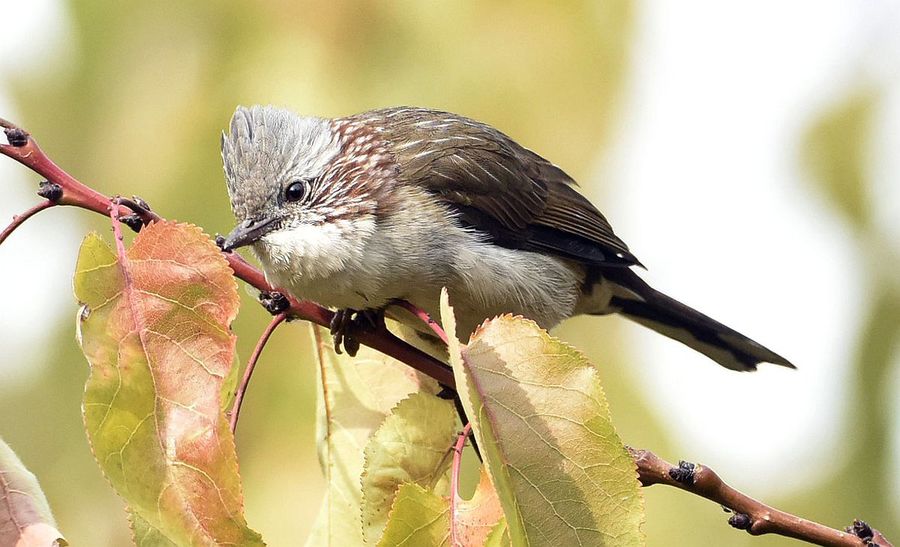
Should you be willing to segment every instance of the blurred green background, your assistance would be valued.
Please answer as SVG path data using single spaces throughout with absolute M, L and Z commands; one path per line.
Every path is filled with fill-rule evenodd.
M 41 0 L 29 9 L 46 11 L 28 32 L 4 43 L 3 104 L 61 166 L 102 192 L 140 195 L 165 217 L 196 223 L 210 233 L 227 232 L 233 225 L 221 173 L 218 140 L 237 104 L 275 103 L 309 114 L 336 116 L 388 105 L 411 104 L 451 110 L 491 123 L 566 169 L 602 208 L 604 197 L 624 191 L 606 166 L 641 99 L 636 85 L 647 50 L 640 45 L 647 12 L 659 6 L 619 0 L 600 2 L 376 2 L 263 0 L 256 2 Z M 806 184 L 800 190 L 825 202 L 828 221 L 841 227 L 859 260 L 853 265 L 866 297 L 852 304 L 860 324 L 846 324 L 854 345 L 840 371 L 839 389 L 816 400 L 841 418 L 811 425 L 801 434 L 824 455 L 823 471 L 785 489 L 764 474 L 723 477 L 785 510 L 840 528 L 861 516 L 898 541 L 900 530 L 897 478 L 898 354 L 900 335 L 900 262 L 897 242 L 877 219 L 871 162 L 885 134 L 876 130 L 894 79 L 867 76 L 864 59 L 847 58 L 842 66 L 859 64 L 857 83 L 809 100 L 820 105 L 793 141 L 791 157 Z M 20 350 L 11 327 L 0 335 L 0 433 L 41 481 L 63 532 L 73 545 L 124 545 L 130 541 L 122 507 L 94 464 L 81 426 L 80 399 L 88 368 L 74 341 L 74 305 L 69 288 L 77 241 L 91 228 L 108 234 L 108 222 L 87 213 L 51 211 L 33 220 L 0 249 L 2 296 L 8 324 L 37 333 L 30 351 Z M 314 443 L 315 380 L 306 327 L 294 324 L 279 330 L 265 352 L 243 411 L 237 440 L 249 523 L 272 545 L 297 545 L 306 537 L 318 508 L 322 486 Z M 586 351 L 599 366 L 622 439 L 672 460 L 683 458 L 717 463 L 666 425 L 680 419 L 655 405 L 656 395 L 630 368 L 637 366 L 636 351 L 620 321 L 575 320 L 558 334 Z M 721 510 L 713 504 L 658 487 L 646 490 L 648 545 L 780 545 L 785 539 L 753 538 L 730 529 Z M 247 292 L 236 325 L 240 356 L 248 356 L 268 317 Z M 8 217 L 21 209 L 23 188 L 36 178 L 5 165 L 0 216 Z M 749 409 L 734 416 L 736 426 L 761 447 L 767 445 L 766 428 Z M 706 362 L 679 372 L 687 383 L 716 372 Z M 0 0 L 11 29 L 34 19 L 12 10 L 11 0 Z M 829 313 L 828 298 L 840 298 L 839 287 L 815 310 L 791 310 L 794 316 Z M 735 458 L 723 463 L 732 472 L 744 464 Z M 695 426 L 704 430 L 703 417 L 691 416 Z M 653 224 L 638 217 L 629 223 Z

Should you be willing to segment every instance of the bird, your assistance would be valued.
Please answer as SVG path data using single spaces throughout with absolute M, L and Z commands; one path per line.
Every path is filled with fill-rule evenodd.
M 220 140 L 226 186 L 237 225 L 221 243 L 225 252 L 251 245 L 269 282 L 299 299 L 313 301 L 352 318 L 380 312 L 402 300 L 438 318 L 441 289 L 446 287 L 457 315 L 457 335 L 467 336 L 487 319 L 502 314 L 522 315 L 548 330 L 572 316 L 618 314 L 684 344 L 732 371 L 753 371 L 763 362 L 794 368 L 788 360 L 737 331 L 652 288 L 633 270 L 643 267 L 604 215 L 577 190 L 575 181 L 560 168 L 490 125 L 453 113 L 418 107 L 390 107 L 337 118 L 305 116 L 277 106 L 238 106 Z

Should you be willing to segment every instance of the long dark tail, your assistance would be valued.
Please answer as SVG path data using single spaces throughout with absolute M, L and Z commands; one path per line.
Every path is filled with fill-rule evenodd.
M 696 310 L 654 289 L 628 268 L 606 269 L 602 275 L 608 281 L 626 290 L 615 290 L 610 305 L 612 309 L 634 321 L 682 343 L 707 356 L 726 368 L 739 371 L 755 371 L 758 364 L 764 362 L 795 368 L 788 360 L 749 338 Z

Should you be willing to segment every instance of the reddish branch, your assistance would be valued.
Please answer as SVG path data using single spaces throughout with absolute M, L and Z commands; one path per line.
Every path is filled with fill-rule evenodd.
M 454 447 L 454 453 L 451 470 L 451 481 L 449 505 L 451 522 L 450 531 L 450 545 L 454 546 L 463 544 L 457 539 L 457 526 L 454 524 L 457 518 L 456 509 L 459 497 L 459 480 L 461 472 L 461 467 L 462 453 L 467 439 L 471 433 L 471 423 L 467 423 L 459 435 Z
M 4 242 L 10 234 L 28 219 L 39 212 L 55 205 L 53 201 L 47 200 L 33 206 L 21 214 L 14 216 L 12 221 L 0 234 L 0 245 Z
M 723 481 L 714 471 L 703 465 L 681 462 L 677 467 L 663 460 L 650 451 L 628 448 L 636 464 L 640 482 L 644 487 L 660 484 L 676 487 L 718 503 L 733 513 L 728 523 L 736 528 L 745 530 L 752 535 L 774 534 L 801 540 L 818 545 L 833 547 L 855 547 L 870 546 L 891 547 L 890 543 L 880 534 L 861 521 L 857 521 L 846 531 L 840 531 L 775 509 L 736 490 Z
M 159 216 L 148 209 L 139 206 L 130 200 L 119 200 L 115 205 L 112 199 L 83 184 L 57 166 L 40 148 L 32 137 L 24 130 L 5 120 L 0 119 L 0 127 L 4 128 L 9 144 L 0 144 L 0 152 L 24 165 L 58 186 L 60 194 L 41 209 L 57 205 L 67 205 L 79 207 L 105 215 L 110 215 L 112 207 L 118 208 L 117 214 L 124 222 L 126 218 L 137 219 L 144 224 L 159 220 Z M 445 364 L 401 340 L 384 327 L 377 329 L 361 329 L 353 335 L 362 343 L 403 362 L 434 378 L 443 385 L 454 387 L 455 383 L 451 369 Z M 278 290 L 266 281 L 263 273 L 234 253 L 224 253 L 235 275 L 261 291 L 272 292 Z M 300 301 L 287 296 L 290 306 L 287 313 L 293 317 L 313 322 L 326 327 L 330 326 L 333 312 L 312 302 Z M 23 220 L 7 230 L 11 232 Z M 288 295 L 287 291 L 279 291 L 283 294 Z
M 881 534 L 859 521 L 843 532 L 774 509 L 735 490 L 722 481 L 712 470 L 703 466 L 690 464 L 673 466 L 648 451 L 631 449 L 642 485 L 664 484 L 676 487 L 719 503 L 734 513 L 728 523 L 753 535 L 776 534 L 826 546 L 892 546 Z M 58 205 L 76 206 L 117 219 L 137 229 L 161 218 L 136 199 L 109 198 L 83 184 L 57 166 L 40 148 L 27 132 L 0 118 L 9 144 L 0 144 L 0 153 L 17 161 L 47 179 L 49 186 L 38 193 L 47 199 L 18 216 L 0 234 L 0 244 L 19 226 L 39 211 Z M 261 272 L 235 253 L 223 253 L 236 276 L 264 293 L 280 292 L 286 296 L 289 306 L 275 317 L 260 339 L 237 392 L 231 418 L 231 428 L 235 427 L 242 399 L 259 354 L 275 327 L 290 315 L 329 328 L 333 312 L 314 303 L 297 300 L 269 285 Z M 455 387 L 452 370 L 443 363 L 401 340 L 383 328 L 355 331 L 354 336 L 362 343 L 409 365 L 451 388 Z M 453 468 L 453 496 L 457 490 L 461 450 L 470 429 L 469 424 L 457 440 Z M 414 307 L 399 304 L 421 319 L 446 341 L 446 336 L 433 319 Z
M 233 434 L 235 432 L 243 400 L 252 375 L 261 353 L 275 329 L 284 321 L 289 317 L 286 313 L 280 313 L 275 315 L 270 323 L 261 335 L 245 369 L 243 377 L 237 387 L 235 394 L 235 399 L 230 414 L 230 427 Z
M 429 327 L 432 331 L 445 345 L 449 343 L 446 332 L 443 329 L 428 313 L 409 302 L 405 300 L 394 300 L 391 304 L 406 310 L 415 316 Z

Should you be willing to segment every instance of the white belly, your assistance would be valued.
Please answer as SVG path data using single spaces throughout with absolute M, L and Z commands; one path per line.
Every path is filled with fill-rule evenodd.
M 582 268 L 561 259 L 538 253 L 503 248 L 484 242 L 476 233 L 460 227 L 441 209 L 425 206 L 400 211 L 378 226 L 374 218 L 354 221 L 353 225 L 313 226 L 270 234 L 255 246 L 270 282 L 288 290 L 298 298 L 311 300 L 327 307 L 361 309 L 383 307 L 394 299 L 404 299 L 421 308 L 439 320 L 439 297 L 441 288 L 446 286 L 457 315 L 458 333 L 463 339 L 485 319 L 503 313 L 519 314 L 532 319 L 548 329 L 573 314 L 584 274 Z

